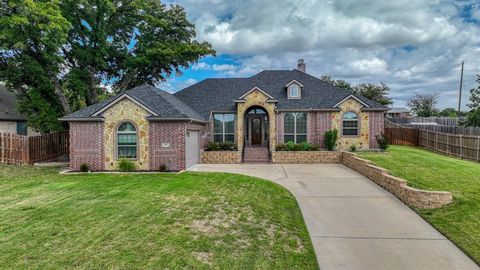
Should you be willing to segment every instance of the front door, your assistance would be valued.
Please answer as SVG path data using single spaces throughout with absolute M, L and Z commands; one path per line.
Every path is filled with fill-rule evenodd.
M 255 118 L 251 119 L 251 145 L 262 145 L 262 122 L 261 118 Z

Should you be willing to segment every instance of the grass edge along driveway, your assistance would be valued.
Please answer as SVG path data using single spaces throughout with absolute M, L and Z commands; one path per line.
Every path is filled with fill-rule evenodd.
M 294 197 L 284 188 L 272 182 L 242 175 L 216 173 L 148 174 L 124 175 L 95 174 L 85 175 L 58 175 L 58 168 L 24 167 L 0 164 L 0 268 L 19 269 L 31 268 L 40 269 L 150 269 L 154 268 L 189 269 L 318 269 L 315 253 L 298 205 Z
M 419 148 L 400 146 L 390 146 L 386 152 L 358 152 L 360 157 L 370 160 L 375 164 L 388 170 L 392 175 L 406 179 L 409 186 L 427 190 L 448 191 L 452 193 L 454 197 L 453 203 L 437 209 L 413 209 L 459 247 L 478 264 L 480 264 L 480 164 L 446 156 Z

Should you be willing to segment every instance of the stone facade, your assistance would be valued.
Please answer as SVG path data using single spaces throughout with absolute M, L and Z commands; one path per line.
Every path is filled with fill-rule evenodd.
M 407 181 L 390 175 L 387 170 L 372 165 L 370 161 L 360 158 L 351 153 L 345 152 L 343 154 L 343 164 L 355 170 L 390 192 L 406 204 L 414 207 L 427 209 L 430 208 L 437 208 L 450 203 L 453 201 L 453 195 L 449 192 L 435 191 L 428 191 L 416 189 L 408 186 Z
M 342 159 L 342 152 L 338 151 L 272 151 L 272 163 L 285 164 L 336 164 L 341 163 Z
M 244 97 L 245 102 L 238 102 L 237 104 L 236 135 L 238 148 L 241 152 L 243 148 L 244 136 L 245 135 L 244 128 L 244 116 L 246 111 L 250 108 L 254 106 L 259 106 L 265 109 L 268 114 L 269 120 L 269 135 L 270 149 L 275 149 L 276 141 L 276 122 L 275 103 L 271 102 L 268 102 L 269 98 L 265 94 L 258 90 L 254 90 Z
M 70 135 L 70 169 L 77 171 L 79 170 L 82 164 L 87 164 L 91 171 L 99 171 L 104 170 L 104 157 L 105 153 L 104 148 L 104 122 L 71 122 L 69 131 Z
M 355 144 L 357 147 L 357 149 L 369 149 L 369 113 L 361 111 L 363 105 L 356 100 L 352 98 L 350 98 L 339 105 L 339 108 L 341 108 L 341 112 L 332 112 L 332 129 L 337 129 L 339 132 L 339 137 L 337 143 L 338 149 L 345 150 L 349 149 L 350 145 Z M 342 120 L 343 114 L 350 111 L 354 112 L 358 115 L 359 127 L 359 132 L 358 136 L 342 136 Z
M 150 142 L 149 149 L 149 166 L 150 170 L 159 170 L 160 165 L 166 165 L 168 170 L 175 171 L 180 171 L 185 169 L 185 140 L 186 126 L 185 122 L 151 122 L 149 129 L 149 138 Z
M 202 154 L 202 163 L 207 164 L 237 164 L 241 163 L 242 159 L 242 152 L 240 151 L 203 151 Z
M 105 170 L 116 170 L 118 163 L 116 141 L 117 128 L 123 123 L 128 122 L 133 124 L 137 130 L 137 158 L 133 162 L 135 163 L 138 170 L 149 170 L 149 140 L 148 136 L 149 124 L 146 117 L 151 114 L 138 105 L 126 98 L 124 99 L 118 102 L 103 113 L 104 121 L 105 164 Z

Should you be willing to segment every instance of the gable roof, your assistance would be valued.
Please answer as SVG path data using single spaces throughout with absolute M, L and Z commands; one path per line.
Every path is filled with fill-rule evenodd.
M 26 120 L 26 117 L 17 110 L 17 101 L 18 103 L 16 96 L 11 92 L 7 90 L 4 86 L 0 85 L 0 120 L 17 121 L 22 121 Z
M 145 84 L 119 94 L 104 101 L 87 107 L 61 118 L 62 121 L 97 120 L 102 120 L 101 113 L 119 101 L 128 98 L 152 114 L 148 118 L 152 120 L 170 120 L 177 119 L 190 120 L 203 122 L 207 121 L 200 115 L 181 100 L 168 92 L 158 89 L 153 86 Z
M 341 101 L 350 96 L 354 97 L 363 103 L 370 110 L 388 110 L 388 108 L 374 101 L 341 88 L 336 87 L 320 79 L 303 72 L 296 70 L 265 70 L 249 78 L 207 79 L 186 88 L 174 94 L 176 96 L 181 99 L 205 118 L 208 119 L 212 112 L 236 112 L 234 100 L 252 88 L 258 87 L 278 101 L 277 106 L 277 110 L 333 110 L 337 110 L 336 105 Z M 285 85 L 295 80 L 303 85 L 302 99 L 289 99 L 285 90 Z

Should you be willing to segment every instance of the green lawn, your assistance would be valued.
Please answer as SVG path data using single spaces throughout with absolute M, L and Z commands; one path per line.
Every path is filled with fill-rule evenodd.
M 449 191 L 454 194 L 454 202 L 439 209 L 427 210 L 415 209 L 420 215 L 453 241 L 478 263 L 480 263 L 480 164 L 449 157 L 418 148 L 396 146 L 392 146 L 384 153 L 364 152 L 358 154 L 362 157 L 371 160 L 376 164 L 389 170 L 391 174 L 406 179 L 410 186 L 428 190 Z
M 208 269 L 318 269 L 316 259 L 309 236 L 296 200 L 288 191 L 274 183 L 250 177 L 230 174 L 208 173 L 112 175 L 104 174 L 76 175 L 58 175 L 58 168 L 41 168 L 0 165 L 0 268 L 17 269 Z

